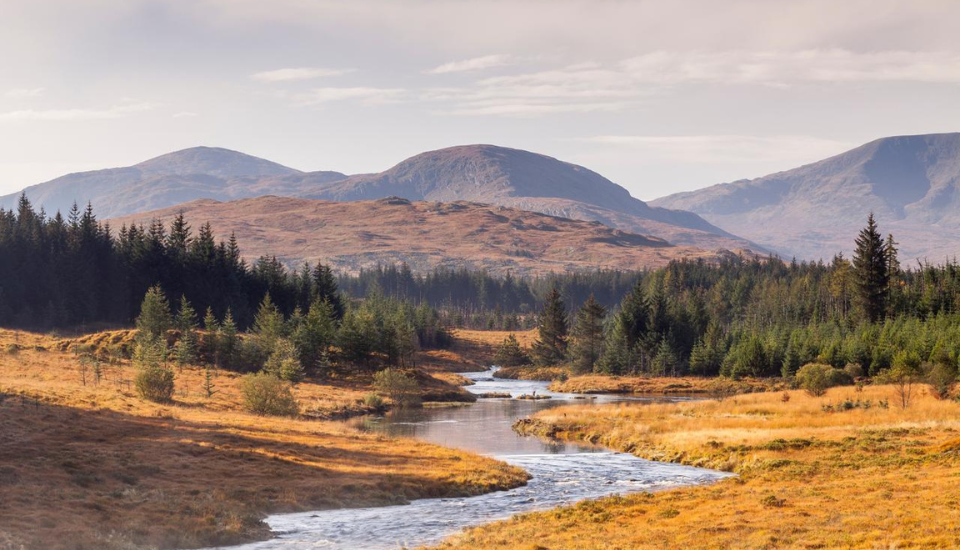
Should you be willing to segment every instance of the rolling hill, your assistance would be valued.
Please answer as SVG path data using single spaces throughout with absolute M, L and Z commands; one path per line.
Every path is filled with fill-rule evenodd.
M 839 155 L 795 169 L 755 179 L 717 185 L 696 191 L 671 195 L 652 202 L 656 206 L 689 210 L 732 232 L 786 254 L 808 259 L 828 259 L 838 252 L 851 250 L 855 236 L 871 210 L 875 213 L 882 231 L 892 233 L 900 244 L 902 258 L 907 262 L 917 258 L 938 262 L 960 253 L 960 133 L 889 137 L 876 140 Z
M 406 160 L 382 173 L 347 176 L 338 172 L 302 172 L 265 160 L 225 149 L 201 147 L 170 153 L 130 167 L 72 174 L 24 189 L 29 199 L 49 212 L 69 210 L 74 201 L 83 204 L 91 200 L 101 217 L 117 217 L 171 206 L 205 197 L 221 201 L 270 195 L 343 201 L 366 200 L 397 196 L 416 201 L 422 200 L 447 202 L 461 200 L 493 204 L 576 219 L 600 222 L 627 232 L 655 235 L 675 244 L 692 245 L 706 250 L 729 249 L 758 249 L 755 245 L 721 230 L 692 213 L 652 207 L 630 196 L 628 191 L 589 169 L 535 153 L 489 145 L 468 145 L 424 153 Z M 0 198 L 0 207 L 13 208 L 19 193 Z
M 412 201 L 396 197 L 375 200 L 339 202 L 285 197 L 268 196 L 227 202 L 203 199 L 168 208 L 109 220 L 115 230 L 124 224 L 148 224 L 155 219 L 168 221 L 181 212 L 195 229 L 209 220 L 216 235 L 224 238 L 234 233 L 248 261 L 267 254 L 289 264 L 321 261 L 343 271 L 352 272 L 382 264 L 405 262 L 417 273 L 440 267 L 485 269 L 491 272 L 535 275 L 549 272 L 597 269 L 636 269 L 661 266 L 673 259 L 690 258 L 716 259 L 718 255 L 687 246 L 675 246 L 661 239 L 624 232 L 596 222 L 573 220 L 499 206 L 462 201 L 445 202 Z

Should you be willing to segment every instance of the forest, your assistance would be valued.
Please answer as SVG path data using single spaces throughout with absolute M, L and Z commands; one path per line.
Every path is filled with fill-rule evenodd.
M 577 372 L 668 375 L 791 376 L 801 365 L 816 362 L 842 367 L 853 364 L 872 375 L 898 363 L 917 366 L 928 362 L 956 366 L 960 344 L 960 267 L 956 263 L 901 265 L 894 236 L 883 237 L 872 216 L 858 238 L 853 258 L 837 255 L 829 262 L 785 262 L 773 257 L 730 257 L 720 262 L 677 261 L 659 270 L 630 272 L 604 271 L 557 274 L 531 279 L 449 269 L 421 275 L 404 266 L 386 266 L 352 275 L 335 274 L 326 266 L 305 264 L 291 270 L 275 258 L 263 257 L 248 266 L 234 238 L 217 241 L 208 224 L 194 232 L 180 216 L 167 227 L 160 223 L 115 229 L 97 220 L 91 206 L 48 218 L 22 197 L 16 211 L 0 211 L 0 318 L 3 326 L 44 330 L 104 325 L 129 326 L 138 315 L 144 294 L 155 285 L 174 303 L 182 299 L 220 324 L 228 317 L 239 332 L 253 328 L 266 298 L 282 319 L 300 319 L 325 302 L 338 326 L 352 327 L 360 319 L 404 318 L 426 346 L 442 343 L 443 326 L 517 330 L 538 326 L 542 337 L 533 350 L 516 352 L 511 362 L 547 364 L 568 364 Z

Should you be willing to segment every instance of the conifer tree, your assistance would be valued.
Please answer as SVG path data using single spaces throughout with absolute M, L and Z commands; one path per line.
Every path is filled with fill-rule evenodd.
M 866 317 L 871 322 L 876 322 L 884 316 L 886 311 L 886 303 L 889 290 L 889 275 L 887 261 L 887 253 L 884 241 L 880 234 L 874 217 L 872 213 L 868 216 L 867 225 L 860 232 L 856 240 L 856 246 L 853 263 L 856 277 L 858 302 Z
M 136 327 L 138 331 L 138 337 L 147 340 L 157 340 L 164 336 L 172 326 L 172 321 L 169 303 L 162 290 L 159 286 L 153 286 L 147 291 L 142 302 L 140 314 L 136 321 Z
M 327 300 L 332 306 L 336 320 L 339 321 L 343 318 L 345 311 L 345 307 L 341 296 L 340 295 L 336 278 L 329 266 L 318 263 L 313 272 L 313 284 L 314 300 L 318 299 L 322 301 Z
M 238 330 L 233 318 L 230 308 L 228 308 L 224 316 L 223 322 L 218 330 L 217 351 L 222 364 L 231 367 L 235 366 L 236 359 L 239 347 Z
M 606 315 L 606 309 L 596 301 L 592 293 L 577 313 L 574 326 L 571 334 L 570 353 L 574 371 L 580 373 L 588 373 L 593 371 L 604 349 L 604 319 Z
M 523 350 L 514 334 L 509 334 L 504 340 L 493 357 L 493 364 L 502 367 L 511 367 L 529 365 L 531 361 L 529 357 Z
M 533 355 L 535 363 L 541 366 L 547 366 L 560 364 L 566 359 L 567 347 L 567 337 L 568 329 L 566 308 L 558 289 L 555 285 L 548 294 L 541 314 L 538 330 L 539 336 L 533 345 Z
M 282 314 L 273 302 L 269 293 L 266 293 L 263 299 L 254 320 L 253 331 L 257 337 L 262 351 L 268 355 L 272 353 L 277 340 L 284 336 L 284 320 Z

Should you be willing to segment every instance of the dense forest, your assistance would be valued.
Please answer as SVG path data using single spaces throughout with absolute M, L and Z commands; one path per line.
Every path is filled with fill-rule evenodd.
M 567 273 L 529 279 L 450 269 L 419 276 L 404 266 L 386 266 L 352 275 L 334 274 L 328 267 L 304 265 L 291 270 L 274 258 L 263 257 L 248 266 L 233 238 L 217 242 L 208 224 L 194 232 L 180 216 L 167 227 L 160 223 L 114 229 L 98 221 L 90 207 L 49 218 L 22 198 L 16 211 L 0 211 L 0 322 L 5 326 L 39 329 L 100 324 L 129 325 L 137 315 L 146 290 L 158 284 L 172 302 L 183 297 L 200 312 L 210 311 L 215 319 L 224 320 L 228 310 L 239 331 L 251 328 L 266 296 L 285 320 L 308 313 L 317 300 L 330 302 L 338 324 L 353 303 L 373 296 L 382 303 L 404 303 L 405 317 L 430 316 L 430 324 L 513 330 L 552 324 L 552 349 L 533 350 L 541 362 L 570 362 L 579 372 L 726 375 L 791 375 L 800 365 L 816 361 L 840 367 L 852 363 L 873 374 L 896 363 L 942 362 L 956 365 L 960 338 L 960 267 L 956 263 L 901 265 L 893 235 L 883 238 L 872 217 L 858 239 L 853 259 L 838 255 L 830 262 L 784 262 L 775 258 L 731 257 L 719 263 L 680 260 L 655 271 Z M 545 311 L 559 318 L 545 320 Z

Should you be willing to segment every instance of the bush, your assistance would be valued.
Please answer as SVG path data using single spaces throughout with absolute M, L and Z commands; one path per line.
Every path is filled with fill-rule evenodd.
M 261 415 L 286 416 L 297 416 L 299 412 L 299 405 L 292 393 L 292 387 L 290 383 L 283 380 L 272 374 L 262 372 L 247 375 L 242 379 L 241 390 L 244 406 L 248 411 Z
M 135 383 L 136 389 L 141 398 L 160 403 L 168 402 L 172 400 L 174 389 L 174 374 L 172 370 L 161 366 L 153 365 L 149 365 L 140 369 L 135 378 Z
M 849 363 L 844 367 L 844 371 L 850 378 L 854 380 L 864 377 L 865 373 L 863 367 L 859 364 L 853 363 Z
M 14 343 L 10 343 L 12 344 L 8 344 L 5 348 L 5 352 L 9 355 L 10 355 L 14 356 L 19 354 L 20 349 L 18 345 Z
M 413 377 L 405 373 L 395 369 L 388 369 L 377 372 L 374 376 L 374 387 L 379 393 L 387 395 L 391 400 L 402 407 L 416 406 L 420 404 L 419 385 Z
M 939 399 L 949 399 L 956 383 L 957 373 L 950 365 L 942 363 L 938 363 L 933 365 L 928 365 L 926 369 L 925 378 L 932 394 Z
M 800 368 L 796 375 L 796 381 L 798 386 L 812 396 L 819 397 L 825 394 L 826 390 L 834 386 L 845 385 L 852 383 L 850 375 L 843 371 L 827 365 L 815 363 L 810 363 Z
M 372 392 L 365 395 L 363 401 L 364 405 L 378 411 L 383 410 L 385 406 L 384 400 L 377 394 Z
M 281 379 L 296 383 L 302 380 L 305 374 L 303 366 L 298 357 L 297 350 L 293 343 L 285 339 L 280 339 L 275 343 L 273 352 L 264 365 L 264 371 L 274 375 Z

